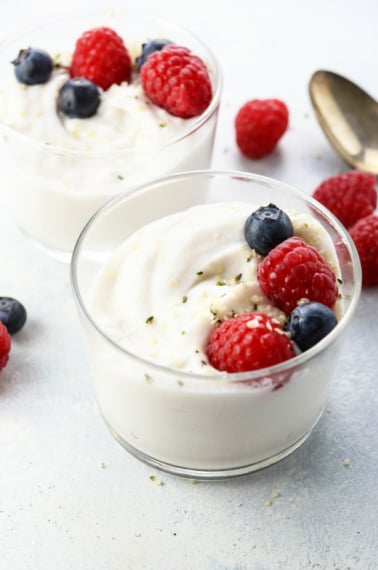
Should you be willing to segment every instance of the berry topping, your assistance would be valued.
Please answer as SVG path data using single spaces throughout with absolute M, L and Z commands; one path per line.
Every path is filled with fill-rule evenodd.
M 135 62 L 136 62 L 137 69 L 139 72 L 141 68 L 146 61 L 150 54 L 156 51 L 160 51 L 165 46 L 174 43 L 166 39 L 158 39 L 154 39 L 148 42 L 142 44 L 142 51 L 141 55 L 136 58 Z
M 101 98 L 99 88 L 92 81 L 82 78 L 74 78 L 65 82 L 58 92 L 58 107 L 60 111 L 69 117 L 74 118 L 89 118 L 95 114 L 99 106 Z
M 130 82 L 132 68 L 131 59 L 122 39 L 115 31 L 107 27 L 99 27 L 87 31 L 83 33 L 76 43 L 69 72 L 71 77 L 82 77 L 90 80 L 106 91 L 113 84 L 119 84 L 125 81 Z
M 15 299 L 11 297 L 0 297 L 0 320 L 3 325 L 7 328 L 9 334 L 14 334 L 22 329 L 26 321 L 27 317 L 27 313 L 22 303 Z
M 288 109 L 285 103 L 277 99 L 268 99 L 264 100 L 256 99 L 247 102 L 240 108 L 236 116 L 235 121 L 236 143 L 243 154 L 249 158 L 258 159 L 272 152 L 288 127 L 289 114 Z
M 372 214 L 377 204 L 377 194 L 375 189 L 376 181 L 376 177 L 372 174 L 356 170 L 352 170 L 345 173 L 333 176 L 323 181 L 313 193 L 313 197 L 329 209 L 339 220 L 348 229 L 361 218 Z
M 266 205 L 259 208 L 250 215 L 246 221 L 244 229 L 244 235 L 248 245 L 258 253 L 265 256 L 275 247 L 280 243 L 286 239 L 293 236 L 293 228 L 291 220 L 286 213 L 273 204 Z
M 207 356 L 211 365 L 218 370 L 229 372 L 239 372 L 250 371 L 274 365 L 289 359 L 295 356 L 294 346 L 277 321 L 263 313 L 254 312 L 242 314 L 224 321 L 214 330 L 210 337 L 207 348 Z
M 5 325 L 0 321 L 0 371 L 5 367 L 7 363 L 9 358 L 9 354 L 11 347 L 11 339 L 7 329 Z
M 16 77 L 19 82 L 28 85 L 33 85 L 46 83 L 50 78 L 53 68 L 53 61 L 49 54 L 43 50 L 33 48 L 29 47 L 28 49 L 21 49 L 16 59 L 12 61 Z
M 335 276 L 332 270 L 325 262 L 317 250 L 298 237 L 294 236 L 286 240 L 274 248 L 257 267 L 257 276 L 261 288 L 268 298 L 279 308 L 288 314 L 296 307 L 298 303 L 304 300 L 321 302 L 330 308 L 334 306 L 338 293 Z
M 306 302 L 298 305 L 291 313 L 285 326 L 285 330 L 289 332 L 292 342 L 293 340 L 302 352 L 312 347 L 328 334 L 337 324 L 337 320 L 335 314 L 330 308 L 323 304 L 318 302 Z
M 378 215 L 370 215 L 358 221 L 350 230 L 350 234 L 358 251 L 362 268 L 362 284 L 365 286 L 371 286 L 378 285 Z
M 146 95 L 151 101 L 173 115 L 185 118 L 197 116 L 204 112 L 210 103 L 212 96 L 212 89 L 209 74 L 203 61 L 198 57 L 192 54 L 188 48 L 173 45 L 168 45 L 151 54 L 141 69 L 141 79 L 143 88 Z

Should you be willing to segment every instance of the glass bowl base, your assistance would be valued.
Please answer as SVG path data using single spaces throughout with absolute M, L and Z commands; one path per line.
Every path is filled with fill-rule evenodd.
M 321 413 L 310 430 L 288 447 L 276 454 L 265 459 L 245 465 L 230 468 L 204 469 L 186 467 L 182 467 L 157 459 L 146 454 L 133 446 L 117 433 L 103 415 L 101 415 L 108 429 L 115 439 L 130 453 L 138 459 L 151 466 L 165 472 L 178 476 L 190 479 L 199 480 L 222 480 L 244 476 L 268 467 L 284 459 L 295 451 L 308 439 L 319 420 L 322 414 Z

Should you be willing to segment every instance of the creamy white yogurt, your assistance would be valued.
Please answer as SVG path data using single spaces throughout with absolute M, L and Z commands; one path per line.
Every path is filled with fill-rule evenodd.
M 218 107 L 203 124 L 200 118 L 184 119 L 173 116 L 148 101 L 137 77 L 131 84 L 114 85 L 102 94 L 98 111 L 93 117 L 86 119 L 67 118 L 57 112 L 56 103 L 58 89 L 69 76 L 63 67 L 54 71 L 52 77 L 46 84 L 31 86 L 20 84 L 14 76 L 13 66 L 9 64 L 0 84 L 0 122 L 9 127 L 4 136 L 6 150 L 8 155 L 5 187 L 14 207 L 15 216 L 21 229 L 34 240 L 53 250 L 70 253 L 81 230 L 92 214 L 107 200 L 123 189 L 155 177 L 177 171 L 208 168 L 210 162 Z
M 71 118 L 57 112 L 57 94 L 61 86 L 70 78 L 66 68 L 55 69 L 49 81 L 43 84 L 28 86 L 17 81 L 14 75 L 13 66 L 9 65 L 4 74 L 0 88 L 0 121 L 35 141 L 69 150 L 90 151 L 114 150 L 128 148 L 155 148 L 176 138 L 182 133 L 190 130 L 196 119 L 183 119 L 170 114 L 150 102 L 145 95 L 138 77 L 131 83 L 114 84 L 107 90 L 101 92 L 101 103 L 95 115 L 85 119 Z
M 96 322 L 116 343 L 138 355 L 169 367 L 202 374 L 216 372 L 207 362 L 205 352 L 207 341 L 218 320 L 237 314 L 258 310 L 267 313 L 283 325 L 286 317 L 282 311 L 272 305 L 260 288 L 256 275 L 257 265 L 263 259 L 246 244 L 243 233 L 245 221 L 253 210 L 249 203 L 225 203 L 198 206 L 157 220 L 142 228 L 127 240 L 107 264 L 97 282 L 91 307 Z M 295 233 L 319 250 L 333 270 L 337 271 L 338 264 L 331 240 L 324 228 L 308 215 L 290 213 Z
M 150 223 L 128 238 L 102 269 L 93 287 L 89 309 L 93 323 L 113 341 L 107 344 L 101 336 L 92 332 L 88 335 L 90 356 L 99 406 L 112 431 L 122 443 L 144 458 L 192 472 L 243 470 L 247 466 L 268 464 L 294 447 L 309 433 L 322 411 L 330 378 L 337 362 L 339 347 L 337 342 L 306 364 L 276 375 L 266 374 L 257 382 L 237 382 L 210 367 L 205 354 L 206 342 L 218 318 L 257 309 L 264 311 L 283 322 L 284 314 L 272 306 L 260 290 L 256 277 L 256 267 L 260 259 L 244 242 L 243 233 L 244 221 L 256 207 L 245 203 L 216 203 L 196 206 Z M 322 225 L 309 215 L 289 211 L 295 233 L 316 247 L 338 276 L 339 271 L 336 253 L 330 237 Z M 342 314 L 341 301 L 337 301 L 336 311 L 339 318 Z

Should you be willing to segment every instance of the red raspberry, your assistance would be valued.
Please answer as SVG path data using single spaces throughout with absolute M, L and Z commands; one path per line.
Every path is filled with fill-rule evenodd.
M 162 49 L 151 54 L 141 69 L 141 79 L 143 88 L 147 97 L 156 105 L 163 108 L 171 114 L 179 117 L 186 118 L 197 116 L 204 112 L 212 100 L 212 89 L 209 74 L 203 61 L 198 57 L 192 54 L 188 48 L 170 44 Z
M 250 371 L 274 365 L 289 359 L 295 356 L 294 346 L 277 321 L 263 313 L 254 312 L 242 314 L 224 321 L 213 331 L 208 342 L 207 355 L 210 363 L 214 368 L 231 373 L 238 372 Z
M 319 185 L 313 193 L 313 197 L 329 209 L 341 222 L 348 229 L 361 218 L 372 214 L 377 204 L 377 194 L 375 189 L 376 181 L 376 177 L 372 174 L 356 170 L 352 170 L 342 174 L 336 175 L 325 180 Z
M 364 286 L 371 286 L 378 285 L 378 215 L 371 215 L 359 220 L 350 230 L 350 234 L 356 246 L 360 258 L 362 269 L 362 282 Z
M 272 152 L 280 139 L 285 132 L 288 126 L 289 114 L 286 104 L 280 100 L 276 99 L 266 99 L 266 100 L 255 99 L 244 104 L 239 110 L 236 116 L 235 121 L 236 141 L 239 148 L 243 154 L 249 158 L 256 159 L 260 158 Z
M 5 367 L 7 363 L 9 358 L 9 354 L 11 347 L 11 338 L 9 334 L 5 325 L 0 321 L 0 371 Z
M 300 238 L 295 236 L 284 241 L 273 249 L 257 267 L 257 276 L 261 289 L 276 306 L 288 314 L 297 306 L 298 302 L 304 299 L 320 302 L 333 309 L 338 293 L 335 275 L 315 248 L 309 245 Z
M 85 31 L 77 41 L 69 71 L 71 77 L 81 77 L 90 80 L 106 91 L 113 84 L 119 84 L 125 81 L 130 82 L 132 68 L 131 59 L 122 39 L 115 31 L 107 27 L 100 27 Z

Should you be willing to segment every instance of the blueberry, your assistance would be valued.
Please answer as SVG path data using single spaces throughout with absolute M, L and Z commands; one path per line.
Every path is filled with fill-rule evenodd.
M 290 333 L 292 339 L 302 351 L 309 349 L 327 335 L 337 324 L 337 319 L 334 313 L 330 308 L 323 304 L 318 302 L 306 302 L 297 306 L 291 313 L 285 326 L 285 330 Z
M 89 118 L 95 114 L 99 106 L 101 99 L 101 95 L 99 87 L 91 81 L 84 78 L 72 78 L 64 83 L 60 89 L 58 95 L 58 107 L 60 111 L 69 117 L 74 118 Z
M 244 231 L 244 235 L 248 245 L 258 253 L 265 256 L 275 247 L 285 240 L 293 236 L 293 228 L 292 223 L 287 214 L 273 204 L 266 206 L 262 206 L 252 213 L 245 222 Z
M 16 59 L 12 61 L 16 77 L 19 82 L 28 85 L 33 85 L 46 83 L 50 78 L 53 68 L 53 62 L 51 57 L 46 51 L 29 47 L 28 49 L 21 49 Z
M 136 58 L 136 65 L 139 72 L 141 68 L 146 61 L 150 54 L 156 51 L 160 51 L 164 46 L 174 43 L 172 41 L 165 39 L 154 39 L 150 41 L 142 44 L 142 54 Z
M 7 329 L 9 334 L 14 334 L 21 330 L 25 323 L 27 318 L 27 314 L 24 306 L 17 300 L 11 297 L 0 297 L 0 321 L 5 325 Z

